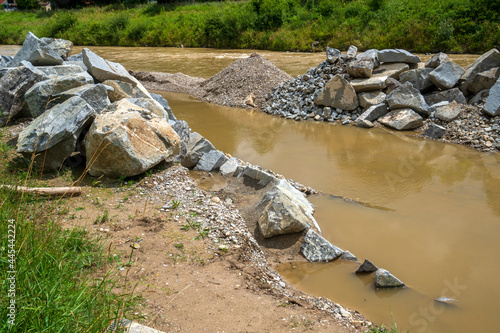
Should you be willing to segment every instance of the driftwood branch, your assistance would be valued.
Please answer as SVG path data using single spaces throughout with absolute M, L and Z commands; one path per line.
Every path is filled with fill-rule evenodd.
M 24 193 L 34 193 L 43 195 L 56 196 L 77 196 L 81 194 L 81 187 L 28 187 L 22 186 L 4 185 L 0 185 L 0 188 L 7 188 L 14 191 Z

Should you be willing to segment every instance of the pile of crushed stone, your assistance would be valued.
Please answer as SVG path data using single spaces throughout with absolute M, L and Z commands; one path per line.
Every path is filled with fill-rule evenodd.
M 204 101 L 216 104 L 234 107 L 252 107 L 261 105 L 264 101 L 267 94 L 271 93 L 272 89 L 291 79 L 290 75 L 280 69 L 271 62 L 257 53 L 254 53 L 247 58 L 239 59 L 209 79 L 196 78 L 185 75 L 181 73 L 173 74 L 154 72 L 137 72 L 131 71 L 130 74 L 140 81 L 147 89 L 161 91 L 184 93 L 194 96 Z M 256 98 L 249 102 L 245 102 L 245 99 L 252 94 Z
M 257 53 L 253 53 L 247 58 L 237 60 L 223 70 L 202 83 L 200 86 L 204 93 L 199 97 L 204 100 L 215 104 L 233 106 L 246 107 L 245 98 L 251 94 L 255 95 L 255 105 L 259 105 L 264 100 L 264 96 L 272 91 L 272 89 L 293 78 L 290 75 L 280 69 L 267 59 Z

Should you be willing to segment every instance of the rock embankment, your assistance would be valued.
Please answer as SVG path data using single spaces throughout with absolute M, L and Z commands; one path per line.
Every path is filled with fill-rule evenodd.
M 452 61 L 443 53 L 436 54 L 425 64 L 421 62 L 420 58 L 404 50 L 369 50 L 358 55 L 353 45 L 345 55 L 336 49 L 328 48 L 326 60 L 315 68 L 308 69 L 307 73 L 284 83 L 274 89 L 272 93 L 266 96 L 266 101 L 259 105 L 265 112 L 295 120 L 313 119 L 317 121 L 339 122 L 344 125 L 353 124 L 365 128 L 370 128 L 380 124 L 395 130 L 414 130 L 424 136 L 449 142 L 465 144 L 482 151 L 496 151 L 500 149 L 500 51 L 493 49 L 482 55 L 471 65 L 464 69 Z

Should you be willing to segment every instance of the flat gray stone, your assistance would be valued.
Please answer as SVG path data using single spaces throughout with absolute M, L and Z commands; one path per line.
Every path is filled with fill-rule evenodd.
M 220 172 L 222 175 L 233 176 L 236 171 L 239 165 L 239 163 L 237 159 L 233 157 L 232 157 L 226 161 L 220 168 Z
M 372 76 L 385 76 L 399 80 L 401 74 L 409 70 L 410 68 L 408 64 L 404 63 L 384 63 L 375 69 Z
M 355 272 L 357 274 L 369 273 L 376 272 L 378 269 L 378 267 L 373 264 L 370 260 L 366 259 L 364 261 Z
M 189 168 L 196 166 L 200 159 L 205 153 L 215 149 L 212 143 L 198 133 L 193 131 L 190 135 L 186 148 L 186 156 L 182 159 L 181 164 L 186 167 Z
M 500 78 L 499 78 L 493 87 L 489 90 L 489 95 L 486 99 L 484 107 L 484 112 L 489 115 L 494 116 L 500 115 Z
M 259 185 L 263 187 L 270 183 L 271 181 L 276 179 L 275 177 L 268 173 L 255 167 L 247 166 L 240 175 L 254 180 L 258 182 L 258 186 Z
M 440 66 L 442 64 L 450 60 L 448 56 L 444 53 L 439 52 L 441 53 L 436 54 L 433 56 L 426 62 L 425 67 L 430 68 L 436 68 Z
M 374 282 L 375 288 L 401 288 L 405 287 L 405 284 L 385 269 L 380 269 L 376 271 L 375 278 Z
M 366 109 L 374 105 L 377 105 L 385 102 L 386 100 L 386 94 L 381 91 L 370 91 L 366 92 L 363 92 L 358 94 L 359 105 L 364 109 Z
M 459 116 L 461 111 L 461 107 L 454 101 L 453 102 L 445 104 L 446 105 L 440 105 L 440 103 L 432 107 L 433 111 L 435 112 L 435 116 L 436 118 L 446 122 L 449 122 L 455 119 Z
M 353 77 L 360 78 L 368 78 L 372 76 L 374 66 L 373 61 L 369 60 L 355 60 L 348 63 L 347 73 Z
M 390 109 L 393 110 L 405 108 L 409 108 L 423 115 L 429 115 L 429 106 L 426 102 L 424 98 L 418 89 L 414 88 L 410 82 L 406 82 L 399 87 L 395 89 L 389 94 L 387 95 L 386 99 Z
M 8 71 L 0 80 L 0 126 L 4 126 L 9 120 L 15 118 L 22 110 L 26 108 L 25 93 L 37 82 L 43 78 L 39 74 L 27 67 L 23 66 Z
M 442 126 L 438 125 L 434 123 L 430 123 L 428 127 L 424 133 L 423 134 L 423 135 L 433 139 L 439 139 L 443 137 L 446 131 L 446 128 Z
M 450 102 L 455 101 L 460 104 L 464 104 L 466 103 L 466 99 L 464 95 L 461 91 L 461 90 L 457 88 L 453 88 L 453 89 L 443 91 L 430 94 L 424 96 L 424 98 L 427 104 L 432 106 L 433 105 L 441 102 L 446 101 Z
M 378 119 L 380 123 L 388 127 L 398 130 L 409 130 L 417 128 L 423 125 L 423 121 L 422 117 L 411 109 L 399 109 L 391 112 L 386 115 Z
M 324 106 L 328 106 L 333 108 L 337 108 L 345 110 L 353 110 L 357 108 L 359 104 L 358 99 L 356 92 L 350 83 L 346 80 L 340 75 L 335 75 L 324 87 L 315 101 L 315 104 Z
M 407 51 L 402 49 L 385 49 L 378 52 L 378 57 L 381 63 L 387 62 L 392 63 L 396 62 L 413 63 L 418 63 L 422 61 L 418 56 L 414 55 Z
M 418 68 L 420 69 L 409 70 L 401 74 L 399 79 L 401 83 L 409 82 L 417 89 L 422 92 L 428 90 L 434 86 L 434 85 L 430 78 L 430 73 L 435 69 L 429 68 Z
M 374 65 L 374 68 L 377 68 L 380 64 L 380 62 L 378 56 L 378 52 L 380 52 L 376 49 L 370 49 L 357 55 L 356 58 L 358 60 L 369 60 L 373 61 Z
M 306 259 L 311 262 L 326 262 L 334 260 L 340 257 L 344 252 L 343 250 L 333 245 L 313 230 L 309 229 L 304 240 L 300 250 Z
M 384 102 L 380 104 L 374 105 L 369 108 L 360 115 L 356 120 L 356 121 L 361 120 L 366 120 L 372 122 L 387 114 L 389 111 L 387 106 Z
M 55 95 L 67 90 L 84 85 L 94 83 L 92 77 L 86 72 L 79 73 L 57 77 L 53 79 L 42 81 L 37 83 L 26 92 L 25 97 L 26 103 L 28 104 L 32 117 L 35 118 L 41 115 L 48 109 L 59 103 L 56 98 L 54 100 Z
M 429 74 L 430 79 L 435 85 L 444 90 L 453 88 L 458 81 L 465 72 L 459 65 L 451 61 L 449 61 L 440 65 Z
M 86 72 L 81 66 L 75 65 L 66 65 L 62 64 L 64 65 L 50 66 L 36 66 L 35 68 L 44 74 L 44 79 L 51 79 L 68 75 L 73 74 L 79 73 Z
M 386 76 L 379 76 L 377 77 L 373 77 L 365 79 L 356 79 L 351 81 L 351 84 L 354 89 L 357 93 L 366 91 L 381 90 L 382 90 L 387 87 L 387 81 L 388 77 Z
M 195 167 L 194 170 L 209 172 L 216 171 L 229 159 L 223 153 L 217 150 L 212 150 L 202 155 L 198 163 Z

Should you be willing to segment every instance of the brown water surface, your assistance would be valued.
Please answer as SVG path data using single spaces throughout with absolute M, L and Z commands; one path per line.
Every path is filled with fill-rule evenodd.
M 408 288 L 401 290 L 374 290 L 371 276 L 355 276 L 357 265 L 349 262 L 315 263 L 288 263 L 277 268 L 288 281 L 313 294 L 328 297 L 334 301 L 360 311 L 374 322 L 392 323 L 391 312 L 400 329 L 415 332 L 497 332 L 499 325 L 496 315 L 500 312 L 500 264 L 500 154 L 486 155 L 458 146 L 422 140 L 409 135 L 376 128 L 369 130 L 312 122 L 296 122 L 267 115 L 260 112 L 228 108 L 204 103 L 185 95 L 164 93 L 178 118 L 187 120 L 193 130 L 205 136 L 219 149 L 247 161 L 273 170 L 323 192 L 357 199 L 387 209 L 375 209 L 347 202 L 329 195 L 310 197 L 316 208 L 315 215 L 327 239 L 361 258 L 369 258 L 377 265 L 390 271 L 406 283 Z M 92 48 L 95 52 L 112 61 L 120 61 L 127 69 L 183 73 L 208 78 L 236 59 L 251 54 L 250 50 L 215 50 L 160 48 Z M 292 75 L 301 74 L 324 59 L 324 54 L 302 54 L 271 52 L 260 52 Z M 453 297 L 461 303 L 458 307 L 444 307 L 432 300 L 441 296 Z M 464 67 L 478 56 L 451 56 Z M 0 55 L 6 50 L 13 47 L 0 47 Z

